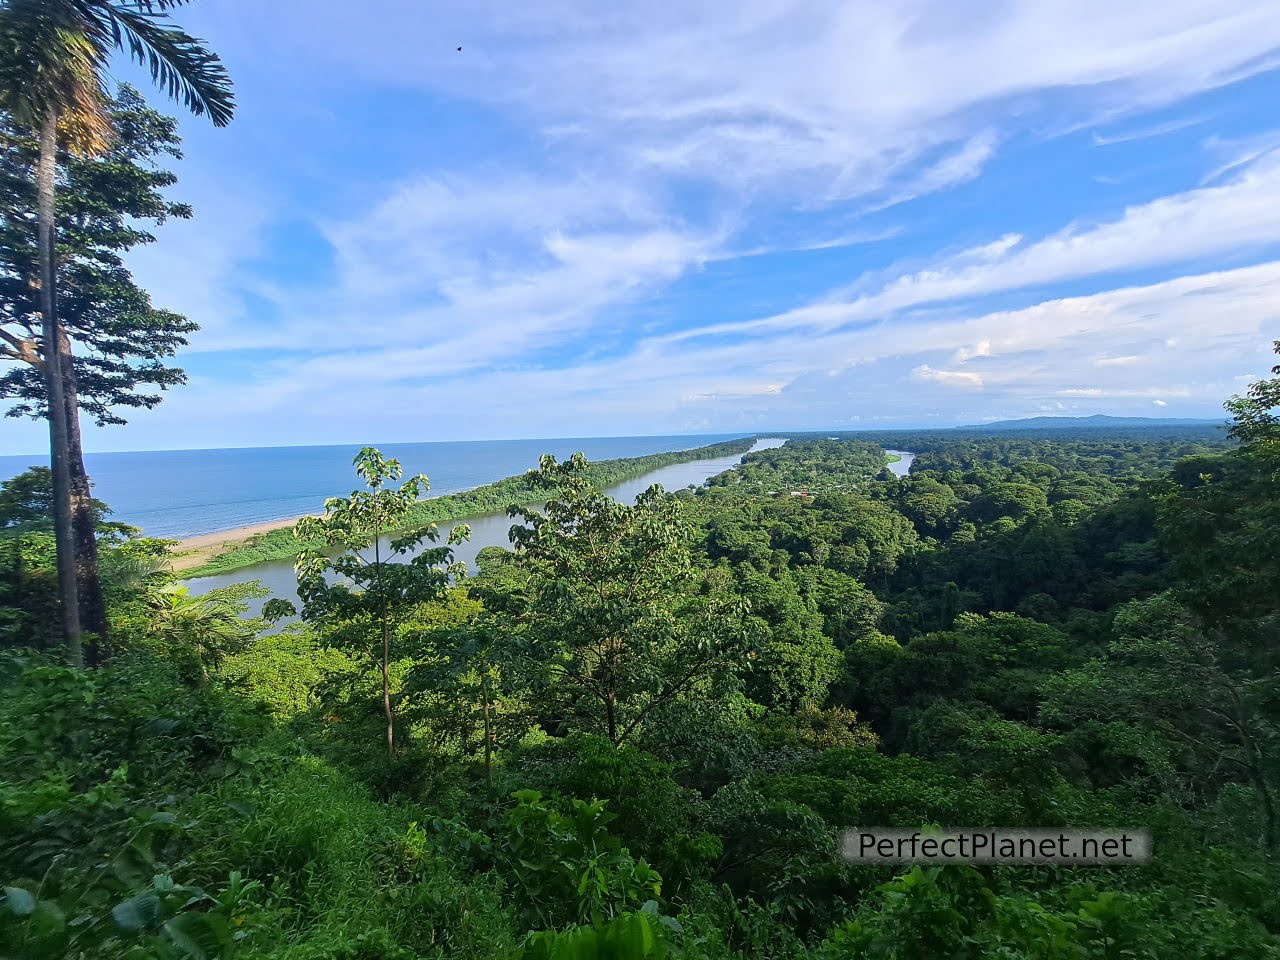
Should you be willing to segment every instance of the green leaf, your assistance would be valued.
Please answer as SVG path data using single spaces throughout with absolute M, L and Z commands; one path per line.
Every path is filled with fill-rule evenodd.
M 171 941 L 185 956 L 201 960 L 207 960 L 220 956 L 230 939 L 225 922 L 220 916 L 197 912 L 184 912 L 172 918 L 164 924 L 163 930 Z
M 131 898 L 113 908 L 112 917 L 120 928 L 127 931 L 140 931 L 153 923 L 158 919 L 161 903 L 156 893 L 148 891 Z
M 121 850 L 111 863 L 112 872 L 126 888 L 137 888 L 147 884 L 153 875 L 154 861 L 146 847 L 150 838 L 140 835 L 133 844 Z
M 5 887 L 6 901 L 10 911 L 17 916 L 28 916 L 36 910 L 36 899 L 29 891 L 18 887 Z
M 56 903 L 48 900 L 42 900 L 37 902 L 35 910 L 27 919 L 28 931 L 34 939 L 47 943 L 61 941 L 68 925 L 64 913 Z

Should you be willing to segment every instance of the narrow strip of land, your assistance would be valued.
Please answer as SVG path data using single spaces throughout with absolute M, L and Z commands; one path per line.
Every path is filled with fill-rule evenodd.
M 292 517 L 257 523 L 182 539 L 173 546 L 170 563 L 174 571 L 181 572 L 198 567 L 215 557 L 235 550 L 246 545 L 253 538 L 277 530 L 292 527 L 302 517 Z
M 179 541 L 170 557 L 173 569 L 189 577 L 228 572 L 265 561 L 287 559 L 297 555 L 305 545 L 293 537 L 292 530 L 297 518 L 250 525 L 219 533 L 208 534 Z M 527 474 L 509 477 L 471 489 L 424 499 L 411 510 L 409 519 L 414 526 L 462 520 L 504 510 L 509 504 L 534 502 L 542 493 L 531 486 Z M 600 487 L 608 487 L 671 464 L 745 453 L 752 447 L 755 437 L 743 438 L 685 450 L 594 462 L 588 469 L 588 474 Z

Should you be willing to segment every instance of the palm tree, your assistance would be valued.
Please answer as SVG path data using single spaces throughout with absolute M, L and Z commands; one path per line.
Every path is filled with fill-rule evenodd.
M 106 65 L 113 54 L 121 51 L 148 68 L 158 87 L 197 115 L 208 115 L 217 127 L 229 123 L 235 106 L 230 80 L 219 58 L 169 20 L 167 12 L 188 0 L 1 0 L 0 5 L 0 107 L 37 136 L 40 154 L 37 170 L 41 361 L 47 397 L 54 493 L 54 515 L 60 604 L 68 661 L 79 666 L 83 661 L 78 580 L 96 595 L 100 592 L 88 481 L 82 466 L 70 341 L 58 320 L 56 293 L 56 228 L 55 197 L 59 139 L 74 153 L 89 156 L 104 149 L 111 135 L 104 84 Z M 106 623 L 92 623 L 101 634 Z
M 179 662 L 187 661 L 199 686 L 208 685 L 211 669 L 217 669 L 227 656 L 238 652 L 255 638 L 256 628 L 251 621 L 244 620 L 235 601 L 216 589 L 203 596 L 191 596 L 187 587 L 172 582 L 149 594 L 147 601 L 149 617 L 146 629 L 149 634 L 165 644 L 167 656 Z

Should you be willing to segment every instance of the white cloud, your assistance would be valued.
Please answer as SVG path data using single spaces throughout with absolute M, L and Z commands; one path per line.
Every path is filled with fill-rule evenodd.
M 525 11 L 499 0 L 428 6 L 393 1 L 377 18 L 348 4 L 285 0 L 248 9 L 196 8 L 197 26 L 215 40 L 234 36 L 240 59 L 293 100 L 309 84 L 356 80 L 379 88 L 412 86 L 494 108 L 535 128 L 547 142 L 606 157 L 619 173 L 644 168 L 698 176 L 731 186 L 782 185 L 810 197 L 857 196 L 916 179 L 921 189 L 962 181 L 985 162 L 999 133 L 990 124 L 1020 113 L 1049 91 L 1062 94 L 1060 111 L 1084 123 L 1159 104 L 1265 69 L 1280 43 L 1280 25 L 1267 4 L 1251 0 L 1172 0 L 1158 5 L 1089 0 L 1015 0 L 986 8 L 943 0 L 850 0 L 840 3 L 746 0 L 728 7 L 716 0 L 670 0 L 602 6 L 592 0 L 549 0 Z M 267 71 L 285 45 L 301 69 Z
M 592 178 L 543 179 L 489 171 L 472 178 L 420 179 L 396 186 L 384 202 L 358 218 L 327 224 L 323 230 L 333 250 L 335 270 L 329 285 L 301 290 L 285 287 L 267 292 L 282 319 L 236 338 L 207 343 L 205 349 L 235 349 L 252 346 L 306 351 L 310 357 L 290 356 L 282 366 L 323 378 L 337 368 L 360 371 L 370 379 L 437 376 L 498 363 L 523 362 L 527 351 L 547 348 L 598 326 L 605 311 L 642 298 L 718 254 L 723 242 L 719 234 L 662 214 L 648 198 L 623 186 Z
M 954 357 L 956 363 L 961 363 L 976 357 L 986 357 L 991 355 L 991 342 L 988 340 L 982 340 L 971 346 L 963 346 L 956 350 Z
M 1107 135 L 1093 133 L 1092 142 L 1097 146 L 1106 146 L 1162 136 L 1204 123 L 1207 119 L 1203 116 L 1183 118 Z
M 939 183 L 950 183 L 986 158 L 967 117 L 979 108 L 1053 89 L 1070 89 L 1097 111 L 1163 102 L 1232 78 L 1280 45 L 1280 25 L 1256 3 L 1238 0 L 1208 7 L 1194 0 L 1152 5 L 1030 0 L 982 10 L 939 0 L 895 3 L 855 2 L 810 5 L 766 0 L 748 0 L 728 10 L 712 0 L 659 2 L 602 13 L 585 1 L 559 5 L 554 34 L 506 16 L 495 24 L 489 4 L 482 4 L 470 24 L 486 31 L 501 53 L 471 72 L 544 114 L 587 124 L 588 136 L 625 131 L 627 143 L 649 144 L 647 159 L 713 176 L 756 182 L 803 173 L 831 178 L 834 192 L 850 195 L 878 187 L 915 160 L 946 144 L 967 144 L 936 172 Z
M 227 349 L 258 336 L 246 323 L 240 294 L 246 285 L 243 273 L 246 263 L 264 252 L 264 228 L 273 215 L 270 208 L 252 188 L 229 192 L 199 175 L 173 191 L 180 200 L 191 203 L 196 214 L 192 220 L 171 220 L 154 231 L 158 242 L 137 248 L 128 255 L 129 266 L 156 306 L 182 313 L 202 327 L 193 337 L 193 349 Z
M 976 372 L 955 370 L 934 369 L 925 363 L 914 368 L 911 373 L 912 379 L 918 381 L 931 381 L 950 386 L 970 388 L 982 388 L 984 384 L 983 377 Z
M 925 195 L 942 191 L 977 178 L 989 160 L 996 154 L 997 137 L 993 130 L 985 130 L 970 138 L 957 149 L 924 168 L 921 172 L 912 176 L 877 204 L 878 207 L 886 207 Z
M 615 358 L 587 358 L 554 368 L 535 366 L 448 372 L 424 382 L 414 377 L 412 358 L 400 368 L 391 351 L 373 358 L 333 354 L 322 367 L 285 371 L 248 404 L 269 415 L 254 421 L 270 424 L 272 410 L 306 407 L 331 436 L 362 436 L 363 409 L 378 409 L 379 435 L 389 438 L 507 436 L 513 423 L 537 423 L 549 435 L 717 429 L 823 428 L 861 414 L 863 426 L 978 421 L 973 407 L 956 405 L 957 393 L 986 398 L 989 419 L 1026 415 L 1067 400 L 1066 412 L 1135 412 L 1158 401 L 1186 415 L 1211 416 L 1225 397 L 1241 388 L 1233 372 L 1265 363 L 1269 340 L 1280 334 L 1280 261 L 1252 267 L 1044 302 L 1020 309 L 909 321 L 817 334 L 777 332 L 766 342 L 691 345 L 651 336 Z M 181 403 L 165 413 L 179 418 L 186 428 L 225 417 L 210 394 L 184 391 Z M 1097 357 L 1123 354 L 1142 343 L 1148 363 L 1098 367 Z M 990 343 L 990 352 L 956 365 L 954 352 L 974 343 Z M 357 390 L 368 405 L 353 411 L 348 398 Z M 1195 349 L 1166 346 L 1165 339 L 1186 339 Z M 473 419 L 459 425 L 458 410 L 469 410 Z M 253 442 L 280 442 L 266 433 Z M 1219 319 L 1207 330 L 1205 316 Z
M 1074 225 L 1030 244 L 1015 234 L 956 255 L 922 270 L 900 276 L 876 290 L 849 300 L 833 300 L 804 306 L 773 316 L 673 334 L 678 340 L 709 334 L 759 334 L 769 330 L 809 328 L 823 330 L 872 320 L 919 305 L 959 300 L 1036 285 L 1179 262 L 1213 254 L 1236 253 L 1280 243 L 1280 153 L 1268 153 L 1226 184 L 1187 191 L 1128 208 L 1120 218 L 1089 225 Z

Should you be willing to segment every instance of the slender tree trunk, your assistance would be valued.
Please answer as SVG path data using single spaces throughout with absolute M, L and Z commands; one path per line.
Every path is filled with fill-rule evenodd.
M 617 648 L 615 642 L 611 639 L 608 643 L 608 654 L 604 679 L 606 692 L 605 699 L 607 735 L 613 746 L 618 746 L 616 710 L 617 675 L 615 669 L 617 658 Z
M 55 203 L 57 148 L 57 113 L 50 109 L 40 130 L 40 153 L 37 170 L 40 303 L 42 318 L 42 365 L 45 381 L 48 411 L 59 600 L 66 654 L 69 663 L 75 666 L 83 665 L 74 537 L 72 524 L 71 489 L 68 449 L 66 398 L 60 352 L 61 333 L 56 311 L 56 250 Z
M 382 640 L 382 655 L 380 663 L 382 681 L 384 710 L 386 722 L 386 740 L 390 758 L 395 756 L 394 727 L 394 715 L 390 695 L 389 669 L 390 649 L 389 629 L 386 616 L 386 596 L 382 583 L 382 568 L 380 558 L 380 524 L 375 524 L 374 536 L 375 566 L 380 607 L 379 612 Z
M 383 650 L 381 664 L 384 710 L 386 721 L 386 738 L 389 754 L 393 758 L 395 753 L 394 734 L 394 716 L 390 697 L 389 670 L 389 664 L 390 644 L 388 627 L 384 618 L 382 624 L 382 636 Z
M 210 677 L 206 661 L 207 653 L 201 644 L 197 642 L 195 647 L 198 669 L 198 686 L 202 689 L 206 689 L 209 685 Z
M 84 465 L 79 417 L 78 390 L 72 359 L 70 339 L 62 327 L 59 352 L 62 360 L 64 389 L 68 422 L 68 464 L 79 605 L 82 630 L 94 634 L 85 648 L 86 661 L 92 666 L 97 664 L 103 655 L 108 628 L 100 578 L 96 522 L 93 508 L 90 480 Z
M 1263 831 L 1262 840 L 1268 860 L 1276 856 L 1276 812 L 1269 784 L 1265 775 L 1255 762 L 1252 766 L 1252 778 L 1262 811 L 1263 825 Z

